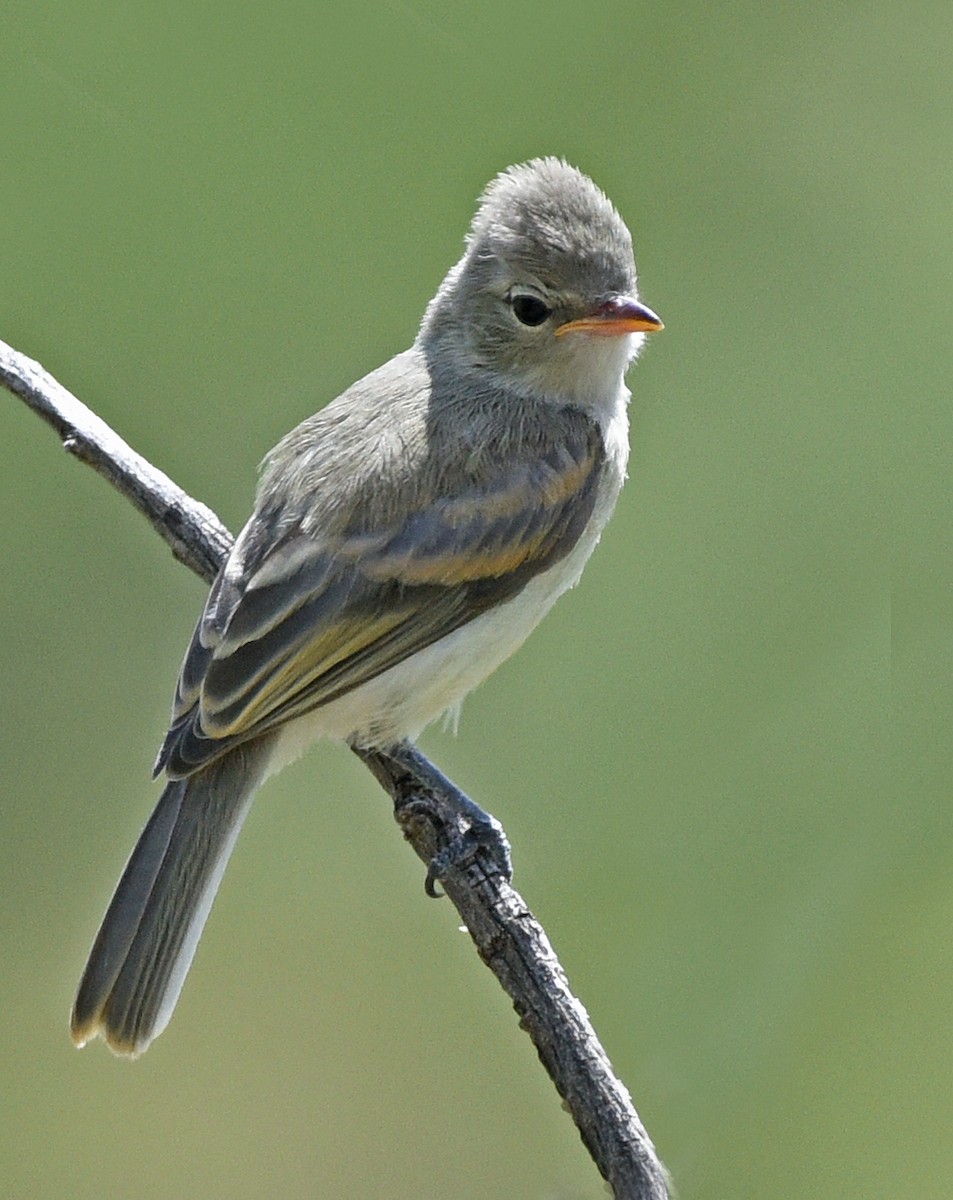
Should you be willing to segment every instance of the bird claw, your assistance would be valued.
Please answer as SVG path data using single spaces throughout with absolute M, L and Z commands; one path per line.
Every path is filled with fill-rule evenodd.
M 409 823 L 419 818 L 429 822 L 435 831 L 448 828 L 454 831 L 445 844 L 430 860 L 424 886 L 428 896 L 436 898 L 443 894 L 435 885 L 453 870 L 466 864 L 482 851 L 489 861 L 491 872 L 509 882 L 512 877 L 512 863 L 510 845 L 501 823 L 463 792 L 409 742 L 402 742 L 387 750 L 362 754 L 394 797 L 396 817 L 408 836 Z
M 424 886 L 426 894 L 432 898 L 438 898 L 444 894 L 436 889 L 436 883 L 444 878 L 453 869 L 461 867 L 472 860 L 481 850 L 485 851 L 493 866 L 493 873 L 507 882 L 511 880 L 513 871 L 510 845 L 502 825 L 495 818 L 481 810 L 480 816 L 471 813 L 469 827 L 454 838 L 434 856 L 429 865 Z

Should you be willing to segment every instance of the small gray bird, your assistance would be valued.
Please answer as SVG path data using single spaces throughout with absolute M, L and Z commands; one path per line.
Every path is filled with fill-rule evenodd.
M 287 435 L 265 458 L 255 509 L 214 583 L 181 668 L 170 726 L 154 770 L 168 781 L 117 887 L 91 951 L 72 1014 L 71 1033 L 78 1046 L 101 1034 L 116 1053 L 137 1056 L 162 1032 L 172 1013 L 232 848 L 257 787 L 318 737 L 384 750 L 413 741 L 516 650 L 562 592 L 575 584 L 617 500 L 628 457 L 625 374 L 647 333 L 663 328 L 658 317 L 638 300 L 631 236 L 610 201 L 586 176 L 559 159 L 545 158 L 510 168 L 487 186 L 461 257 L 428 306 L 414 345 L 354 385 Z

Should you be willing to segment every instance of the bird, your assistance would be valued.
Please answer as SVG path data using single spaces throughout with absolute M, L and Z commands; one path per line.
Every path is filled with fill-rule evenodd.
M 511 167 L 496 176 L 482 193 L 461 254 L 428 304 L 413 345 L 358 381 L 286 435 L 264 459 L 253 510 L 212 586 L 178 675 L 170 726 L 154 766 L 165 787 L 123 872 L 89 955 L 71 1014 L 71 1038 L 80 1047 L 99 1035 L 116 1054 L 137 1058 L 163 1030 L 171 1017 L 236 838 L 258 787 L 318 738 L 367 751 L 411 746 L 431 721 L 458 710 L 463 698 L 517 649 L 561 594 L 576 583 L 620 495 L 629 452 L 625 372 L 661 319 L 639 299 L 631 233 L 612 203 L 590 178 L 561 158 L 543 156 Z

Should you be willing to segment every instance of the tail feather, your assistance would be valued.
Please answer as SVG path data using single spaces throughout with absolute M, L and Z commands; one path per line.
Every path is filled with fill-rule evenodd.
M 125 868 L 93 946 L 79 988 L 71 1019 L 72 1039 L 80 1046 L 100 1034 L 115 1052 L 133 1057 L 142 1053 L 167 1025 L 181 990 L 227 862 L 268 760 L 259 742 L 237 748 L 189 778 L 169 781 Z

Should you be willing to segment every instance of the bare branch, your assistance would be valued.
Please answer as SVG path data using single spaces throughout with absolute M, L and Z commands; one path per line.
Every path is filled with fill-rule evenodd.
M 667 1200 L 669 1193 L 666 1173 L 623 1085 L 617 1078 L 580 1002 L 571 994 L 566 977 L 544 931 L 517 892 L 489 870 L 480 855 L 470 865 L 451 871 L 442 885 L 464 921 L 480 955 L 506 991 L 595 1162 L 618 1200 Z M 0 380 L 57 431 L 66 449 L 102 475 L 143 513 L 180 561 L 210 583 L 234 540 L 212 511 L 196 501 L 132 449 L 116 433 L 37 364 L 0 341 Z M 395 802 L 395 817 L 419 857 L 426 863 L 459 832 L 459 817 L 448 796 L 456 789 L 419 751 L 404 747 L 389 753 L 358 753 Z
M 210 584 L 233 543 L 233 537 L 209 508 L 193 499 L 164 474 L 139 455 L 100 418 L 63 387 L 43 367 L 0 340 L 0 380 L 58 432 L 65 449 L 100 473 L 142 513 L 171 548 L 176 558 Z

